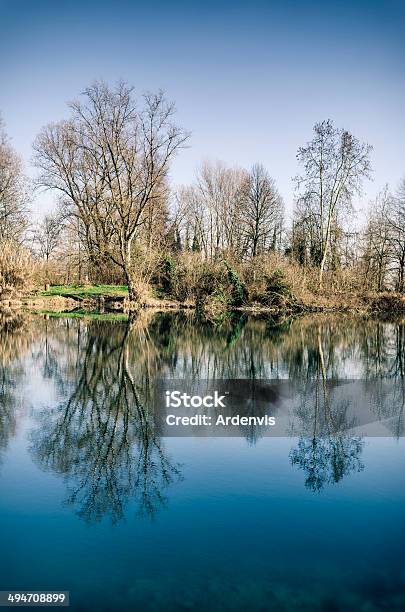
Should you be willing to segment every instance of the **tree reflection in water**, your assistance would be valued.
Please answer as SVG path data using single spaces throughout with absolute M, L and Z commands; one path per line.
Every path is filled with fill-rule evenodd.
M 22 360 L 31 343 L 32 337 L 30 330 L 29 320 L 20 314 L 13 313 L 10 309 L 1 309 L 0 314 L 0 464 L 2 459 L 2 452 L 7 448 L 10 438 L 15 435 L 17 422 L 16 413 L 19 408 L 21 388 L 25 373 Z
M 88 521 L 97 521 L 109 513 L 114 523 L 123 517 L 128 498 L 137 497 L 140 512 L 152 515 L 165 502 L 164 489 L 174 480 L 181 477 L 179 466 L 170 461 L 155 430 L 153 408 L 150 401 L 152 381 L 145 385 L 145 379 L 141 382 L 131 359 L 137 335 L 143 331 L 138 321 L 130 321 L 126 324 L 88 323 L 84 330 L 80 324 L 75 328 L 78 335 L 76 366 L 73 371 L 68 360 L 68 370 L 73 376 L 70 382 L 71 388 L 67 398 L 54 407 L 43 411 L 40 416 L 40 426 L 32 435 L 32 450 L 41 467 L 66 475 L 69 491 L 68 503 L 78 508 L 78 514 Z M 142 339 L 148 343 L 147 335 Z M 149 351 L 144 343 L 144 351 Z
M 300 390 L 293 434 L 300 440 L 290 454 L 291 465 L 301 468 L 306 476 L 306 486 L 316 491 L 364 468 L 361 459 L 363 444 L 361 438 L 344 434 L 351 426 L 348 406 L 336 400 L 328 385 L 349 377 L 371 381 L 372 408 L 378 420 L 382 418 L 394 435 L 403 435 L 405 394 L 404 321 L 391 323 L 336 316 L 311 316 L 290 321 L 249 317 L 235 313 L 215 324 L 197 318 L 191 313 L 153 313 L 144 310 L 131 322 L 16 317 L 1 320 L 0 448 L 4 448 L 15 428 L 17 390 L 24 374 L 24 359 L 31 346 L 31 357 L 44 381 L 51 382 L 58 392 L 59 401 L 34 416 L 39 422 L 31 436 L 31 452 L 40 466 L 64 475 L 69 491 L 67 500 L 85 520 L 96 521 L 109 514 L 114 522 L 123 517 L 129 500 L 134 497 L 141 512 L 151 515 L 164 503 L 168 485 L 181 478 L 180 467 L 167 456 L 156 425 L 155 386 L 157 379 L 217 380 L 236 379 L 290 379 Z M 264 431 L 253 427 L 241 431 L 250 444 L 257 444 Z
M 312 357 L 310 362 L 309 371 L 310 376 L 303 382 L 300 403 L 297 415 L 301 424 L 301 434 L 297 447 L 291 450 L 290 455 L 291 464 L 302 469 L 306 475 L 305 486 L 314 491 L 321 491 L 327 484 L 336 483 L 352 472 L 359 472 L 365 468 L 360 458 L 364 444 L 362 437 L 345 435 L 344 432 L 356 424 L 347 417 L 349 405 L 346 401 L 336 401 L 331 394 L 328 384 L 328 373 L 324 353 L 322 333 L 319 327 L 316 336 L 317 346 L 312 348 Z

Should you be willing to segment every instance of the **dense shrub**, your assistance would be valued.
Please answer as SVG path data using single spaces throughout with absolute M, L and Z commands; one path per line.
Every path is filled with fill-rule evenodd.
M 163 258 L 158 270 L 160 286 L 161 291 L 166 295 L 172 296 L 174 290 L 177 284 L 176 279 L 178 273 L 178 269 L 177 262 L 173 256 L 168 256 Z
M 265 291 L 263 297 L 264 301 L 271 305 L 279 306 L 290 300 L 294 299 L 291 289 L 284 272 L 280 269 L 276 269 L 270 274 L 265 276 Z
M 230 294 L 229 305 L 236 307 L 240 306 L 247 301 L 248 293 L 245 283 L 241 279 L 236 270 L 230 267 L 226 261 L 225 265 L 228 272 L 228 278 L 230 285 Z

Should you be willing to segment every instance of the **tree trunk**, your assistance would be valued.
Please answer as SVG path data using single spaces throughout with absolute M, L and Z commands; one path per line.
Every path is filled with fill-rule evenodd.
M 319 273 L 319 287 L 322 288 L 323 276 L 324 269 L 328 252 L 329 245 L 330 241 L 331 223 L 332 217 L 332 210 L 330 209 L 328 213 L 328 218 L 326 231 L 325 240 L 321 245 L 323 250 Z M 323 241 L 323 234 L 322 239 Z
M 323 279 L 323 275 L 326 259 L 327 254 L 327 250 L 325 247 L 320 265 L 319 274 L 319 288 L 322 288 Z
M 132 272 L 126 270 L 126 274 L 128 289 L 128 297 L 130 302 L 137 302 L 139 299 L 139 293 L 136 287 Z
M 383 279 L 383 263 L 381 259 L 380 259 L 378 263 L 378 280 L 377 291 L 380 292 L 382 291 Z
M 405 259 L 403 255 L 402 254 L 399 265 L 398 284 L 398 290 L 400 293 L 404 293 L 404 279 Z
M 132 244 L 129 239 L 125 245 L 123 256 L 123 265 L 128 287 L 128 297 L 130 304 L 134 303 L 139 301 L 139 293 L 136 286 L 135 280 L 135 276 L 133 270 L 131 248 Z

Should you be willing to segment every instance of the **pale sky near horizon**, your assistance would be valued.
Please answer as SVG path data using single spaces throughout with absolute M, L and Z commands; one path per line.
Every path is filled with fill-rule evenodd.
M 293 188 L 291 179 L 298 171 L 295 157 L 298 146 L 309 140 L 314 122 L 328 118 L 374 146 L 373 156 L 374 180 L 365 184 L 364 195 L 357 205 L 361 209 L 387 182 L 393 189 L 405 172 L 405 3 L 400 0 L 282 1 L 222 2 L 156 2 L 152 4 L 122 1 L 110 2 L 88 0 L 57 3 L 43 0 L 0 0 L 0 111 L 14 146 L 23 157 L 29 174 L 35 174 L 30 164 L 32 142 L 43 125 L 68 116 L 66 102 L 77 97 L 94 79 L 103 79 L 112 84 L 121 79 L 128 81 L 140 93 L 161 88 L 176 102 L 178 122 L 193 133 L 188 148 L 181 152 L 174 162 L 171 174 L 174 185 L 192 182 L 197 166 L 205 159 L 220 159 L 227 163 L 247 167 L 258 161 L 264 164 L 276 181 L 288 209 L 292 210 Z M 52 203 L 49 195 L 37 194 L 34 204 L 37 214 L 46 211 Z

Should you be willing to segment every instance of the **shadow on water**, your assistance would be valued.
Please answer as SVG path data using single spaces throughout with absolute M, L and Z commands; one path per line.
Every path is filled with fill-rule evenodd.
M 300 389 L 292 435 L 297 441 L 289 456 L 291 465 L 304 471 L 306 488 L 317 492 L 364 468 L 361 458 L 363 443 L 361 436 L 348 433 L 352 425 L 347 404 L 336 401 L 329 384 L 350 377 L 372 381 L 373 406 L 394 436 L 403 435 L 405 392 L 404 322 L 390 323 L 350 318 L 315 316 L 286 321 L 252 318 L 235 313 L 216 324 L 196 319 L 192 313 L 154 313 L 146 310 L 127 322 L 45 317 L 3 316 L 0 321 L 0 455 L 15 432 L 19 391 L 24 379 L 24 360 L 29 352 L 44 381 L 55 387 L 59 400 L 43 409 L 34 411 L 34 428 L 30 435 L 32 457 L 41 468 L 64 476 L 68 489 L 67 503 L 73 506 L 80 517 L 92 523 L 107 515 L 114 522 L 124 518 L 128 501 L 136 500 L 140 513 L 152 516 L 165 503 L 167 487 L 181 479 L 181 466 L 168 456 L 156 426 L 155 383 L 157 379 L 219 380 L 224 379 L 291 379 Z M 256 444 L 263 434 L 253 426 L 242 433 L 250 444 Z M 387 379 L 396 384 L 383 385 Z

